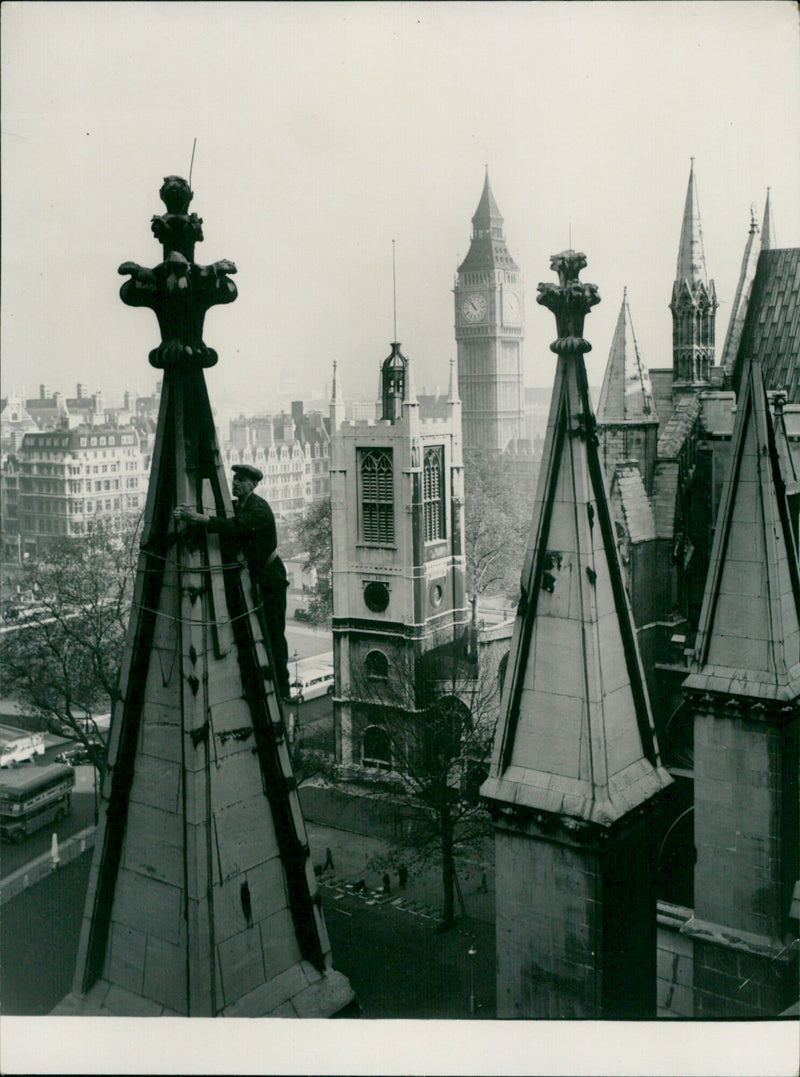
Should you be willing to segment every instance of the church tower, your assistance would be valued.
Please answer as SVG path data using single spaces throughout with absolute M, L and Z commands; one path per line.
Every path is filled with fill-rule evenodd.
M 673 320 L 673 390 L 708 388 L 715 354 L 715 315 L 718 304 L 713 280 L 709 281 L 707 276 L 693 158 L 692 159 L 683 218 L 675 280 L 670 304 Z
M 749 361 L 742 376 L 728 477 L 718 517 L 691 675 L 683 685 L 694 718 L 695 890 L 694 916 L 682 930 L 694 940 L 695 1017 L 772 1017 L 797 1000 L 797 949 L 791 938 L 790 907 L 799 869 L 798 811 L 800 664 L 800 579 L 786 487 L 796 487 L 779 400 L 775 416 L 771 416 L 759 363 Z
M 522 573 L 522 591 L 506 675 L 490 773 L 480 792 L 494 820 L 496 861 L 497 1014 L 498 1018 L 654 1018 L 656 1007 L 656 906 L 654 856 L 654 811 L 671 780 L 661 764 L 599 456 L 583 355 L 591 346 L 582 338 L 584 316 L 599 299 L 595 285 L 578 281 L 586 256 L 571 250 L 551 258 L 560 284 L 539 284 L 540 301 L 556 314 L 558 361 L 529 544 Z
M 447 418 L 421 420 L 411 362 L 395 341 L 380 370 L 380 416 L 373 421 L 342 421 L 332 434 L 331 481 L 333 556 L 333 629 L 335 678 L 334 719 L 337 761 L 345 764 L 389 766 L 388 746 L 377 728 L 374 703 L 393 676 L 409 674 L 422 654 L 461 635 L 468 624 L 463 543 L 463 471 L 461 444 L 461 406 L 452 368 Z
M 464 444 L 466 449 L 482 449 L 503 452 L 524 436 L 524 390 L 523 367 L 524 299 L 522 273 L 507 249 L 503 229 L 503 221 L 491 188 L 487 169 L 482 195 L 472 221 L 473 230 L 469 252 L 458 268 L 454 290 L 455 302 L 455 321 L 460 391 L 463 402 Z

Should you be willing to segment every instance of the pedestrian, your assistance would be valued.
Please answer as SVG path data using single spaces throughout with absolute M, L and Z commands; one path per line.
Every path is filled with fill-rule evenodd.
M 334 870 L 334 863 L 332 853 L 330 847 L 326 847 L 326 856 L 323 867 L 323 871 L 329 869 Z
M 408 880 L 408 871 L 404 864 L 400 864 L 397 871 L 400 890 L 405 890 Z
M 209 531 L 235 543 L 246 558 L 255 593 L 256 605 L 260 607 L 275 666 L 277 690 L 284 701 L 289 701 L 288 649 L 285 636 L 286 596 L 288 581 L 285 567 L 277 552 L 277 532 L 274 515 L 267 501 L 254 493 L 255 486 L 262 480 L 263 474 L 258 468 L 245 464 L 237 464 L 232 467 L 232 491 L 235 498 L 234 515 L 231 519 L 208 516 L 187 505 L 178 506 L 174 512 L 175 519 L 201 525 Z
M 383 892 L 388 895 L 390 892 L 390 878 L 388 873 L 384 873 L 382 878 L 383 886 Z

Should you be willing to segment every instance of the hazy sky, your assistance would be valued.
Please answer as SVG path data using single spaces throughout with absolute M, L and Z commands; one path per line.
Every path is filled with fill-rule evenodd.
M 252 410 L 324 391 L 337 358 L 346 396 L 371 396 L 392 336 L 392 239 L 396 240 L 398 336 L 416 364 L 418 388 L 444 386 L 454 345 L 452 281 L 465 252 L 487 162 L 510 249 L 525 274 L 527 318 L 525 350 L 527 384 L 550 384 L 555 319 L 535 303 L 536 283 L 552 278 L 548 257 L 571 243 L 589 256 L 585 279 L 598 283 L 603 302 L 587 319 L 590 382 L 599 384 L 625 284 L 645 360 L 654 368 L 671 363 L 670 299 L 690 157 L 695 157 L 707 263 L 720 300 L 717 335 L 722 346 L 754 201 L 760 214 L 770 184 L 778 246 L 800 244 L 798 27 L 794 3 L 772 3 L 154 3 L 4 3 L 3 8 L 3 261 L 2 322 L 3 388 L 37 393 L 40 381 L 71 394 L 77 380 L 117 398 L 126 386 L 148 392 L 157 378 L 146 357 L 159 338 L 153 313 L 125 307 L 118 298 L 118 264 L 130 259 L 152 267 L 161 252 L 148 227 L 163 175 L 188 173 L 194 137 L 193 208 L 204 220 L 205 241 L 195 253 L 202 264 L 229 257 L 238 267 L 239 300 L 208 313 L 205 338 L 221 355 L 208 380 L 214 405 Z

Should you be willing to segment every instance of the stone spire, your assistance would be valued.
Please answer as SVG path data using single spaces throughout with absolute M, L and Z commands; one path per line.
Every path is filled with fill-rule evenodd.
M 683 217 L 676 272 L 676 280 L 680 282 L 687 281 L 692 289 L 699 283 L 708 285 L 698 200 L 694 168 L 694 159 L 692 157 Z
M 126 262 L 121 297 L 127 305 L 151 307 L 157 316 L 163 342 L 149 354 L 151 363 L 165 372 L 130 624 L 123 656 L 118 700 L 113 711 L 102 803 L 72 993 L 55 1012 L 124 1016 L 333 1016 L 352 1002 L 348 980 L 334 971 L 290 759 L 269 641 L 249 572 L 236 546 L 221 546 L 222 536 L 195 525 L 179 526 L 173 517 L 175 506 L 190 504 L 207 515 L 230 519 L 233 512 L 203 373 L 218 357 L 203 341 L 204 314 L 213 305 L 236 299 L 231 261 L 202 267 L 194 262 L 194 244 L 203 239 L 200 219 L 187 211 L 192 194 L 184 179 L 168 176 L 160 192 L 168 212 L 153 219 L 152 230 L 163 247 L 163 261 L 152 270 Z
M 448 397 L 448 405 L 460 405 L 461 401 L 458 390 L 458 381 L 457 360 L 451 357 L 450 362 L 449 378 Z
M 702 233 L 694 172 L 694 159 L 692 158 L 679 245 L 676 273 L 670 306 L 673 316 L 673 385 L 680 389 L 706 387 L 710 379 L 710 368 L 714 365 L 715 345 L 715 313 L 718 305 L 713 281 L 707 279 Z
M 497 205 L 490 183 L 487 164 L 485 172 L 485 180 L 484 185 L 477 209 L 472 219 L 474 234 L 484 234 L 488 229 L 491 234 L 502 235 L 503 218 Z
M 743 375 L 738 402 L 730 469 L 716 524 L 710 564 L 694 654 L 694 671 L 685 683 L 686 690 L 714 691 L 776 702 L 800 697 L 800 587 L 795 546 L 784 495 L 786 479 L 782 472 L 778 439 L 784 436 L 782 423 L 773 428 L 759 363 L 752 362 Z
M 741 266 L 739 278 L 733 302 L 721 360 L 722 366 L 727 373 L 732 371 L 738 351 L 760 252 L 763 246 L 763 236 L 760 243 L 755 206 L 751 207 L 751 218 L 749 231 Z
M 775 231 L 771 205 L 771 189 L 767 187 L 767 192 L 763 217 L 763 222 L 761 246 L 761 250 L 771 250 L 775 245 Z
M 331 396 L 329 404 L 329 411 L 331 426 L 331 435 L 334 434 L 346 417 L 346 406 L 338 372 L 338 363 L 334 359 L 332 382 Z
M 602 463 L 610 486 L 617 463 L 636 460 L 646 489 L 650 491 L 657 453 L 658 421 L 649 373 L 643 359 L 635 333 L 625 289 L 601 389 L 597 418 L 599 427 Z
M 561 283 L 540 285 L 539 302 L 553 310 L 558 325 L 557 368 L 530 538 L 522 574 L 522 588 L 489 777 L 481 789 L 498 829 L 498 1016 L 604 1017 L 655 1012 L 655 958 L 646 952 L 655 936 L 655 913 L 638 838 L 631 837 L 646 808 L 671 781 L 662 769 L 602 471 L 583 355 L 591 346 L 582 337 L 584 316 L 599 299 L 596 287 L 577 280 L 586 256 L 569 251 L 550 259 Z M 618 841 L 617 852 L 628 865 L 624 887 L 638 898 L 629 906 L 626 927 L 610 942 L 613 890 L 623 884 L 605 854 Z M 528 887 L 524 902 L 545 927 L 522 923 L 512 930 L 514 917 L 528 917 L 519 904 L 521 886 Z M 615 973 L 602 957 L 611 945 L 629 954 Z M 638 984 L 627 983 L 627 1003 L 620 996 L 622 964 Z M 589 919 L 583 901 L 593 905 Z M 530 855 L 530 872 L 522 859 Z
M 598 423 L 638 423 L 642 421 L 657 421 L 650 377 L 642 356 L 635 333 L 625 289 L 602 385 L 597 415 Z
M 491 187 L 487 165 L 483 189 L 476 211 L 472 218 L 472 235 L 469 252 L 459 267 L 459 274 L 469 270 L 495 270 L 499 268 L 517 272 L 519 268 L 507 249 L 503 228 L 504 219 L 501 214 Z

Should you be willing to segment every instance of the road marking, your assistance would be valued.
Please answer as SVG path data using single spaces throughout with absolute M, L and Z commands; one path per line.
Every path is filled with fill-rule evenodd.
M 347 911 L 340 908 L 335 907 L 334 910 L 345 916 L 352 917 L 353 913 Z

